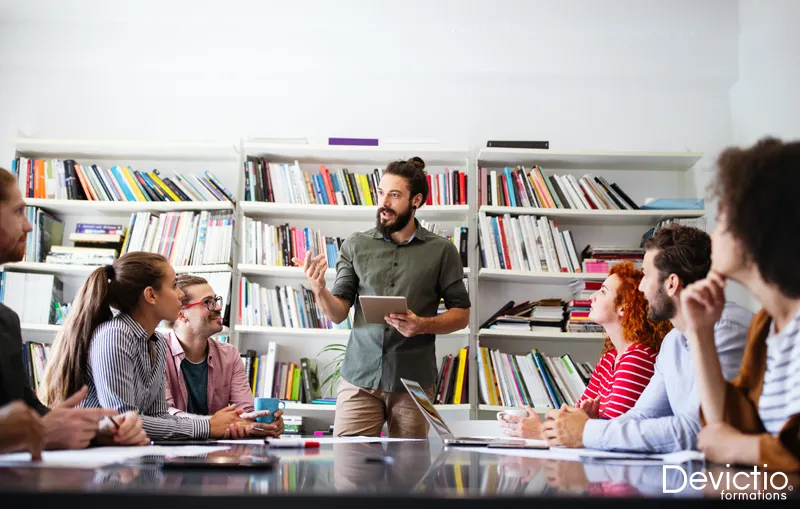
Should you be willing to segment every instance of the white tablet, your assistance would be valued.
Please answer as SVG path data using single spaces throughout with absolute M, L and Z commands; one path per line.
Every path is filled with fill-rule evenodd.
M 407 314 L 408 310 L 405 297 L 399 296 L 359 296 L 359 302 L 366 322 L 373 324 L 386 324 L 384 317 L 392 313 L 403 314 Z

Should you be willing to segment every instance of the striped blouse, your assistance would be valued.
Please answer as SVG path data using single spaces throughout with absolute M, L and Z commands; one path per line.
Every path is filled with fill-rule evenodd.
M 600 395 L 599 414 L 601 418 L 612 419 L 624 414 L 632 408 L 647 385 L 654 373 L 656 354 L 650 347 L 639 344 L 632 344 L 619 357 L 616 361 L 617 349 L 612 349 L 604 354 L 598 363 L 587 387 L 577 404 L 587 399 L 593 399 Z
M 767 358 L 762 393 L 758 403 L 759 415 L 766 430 L 770 434 L 775 435 L 781 430 L 787 420 L 792 416 L 800 413 L 800 309 L 792 320 L 777 334 L 774 328 L 774 320 L 770 327 L 770 335 L 767 339 Z
M 120 412 L 135 411 L 142 417 L 144 430 L 151 439 L 201 439 L 209 437 L 210 425 L 208 418 L 177 417 L 170 415 L 165 395 L 165 361 L 166 339 L 157 331 L 149 339 L 145 329 L 129 315 L 120 312 L 110 320 L 100 325 L 93 334 L 89 349 L 87 375 L 88 395 L 80 406 L 111 408 Z M 151 362 L 150 341 L 154 347 L 153 363 Z

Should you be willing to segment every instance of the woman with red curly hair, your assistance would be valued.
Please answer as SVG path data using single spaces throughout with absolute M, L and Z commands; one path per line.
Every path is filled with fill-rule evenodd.
M 599 290 L 591 298 L 592 304 L 589 319 L 603 326 L 606 335 L 603 351 L 587 388 L 576 404 L 592 418 L 613 419 L 627 412 L 636 402 L 653 375 L 655 359 L 664 337 L 672 327 L 671 322 L 653 322 L 648 317 L 648 305 L 643 293 L 637 289 L 644 273 L 629 262 L 625 262 L 614 266 Z M 542 418 L 531 408 L 527 408 L 527 417 L 521 417 L 504 415 L 500 424 L 506 435 L 530 439 L 544 439 Z
M 613 267 L 600 289 L 592 295 L 589 319 L 603 326 L 606 334 L 603 351 L 587 388 L 576 404 L 592 418 L 603 418 L 610 419 L 618 417 L 633 407 L 654 373 L 655 359 L 664 336 L 672 327 L 669 322 L 653 322 L 648 317 L 648 305 L 643 293 L 637 289 L 644 274 L 629 262 L 624 262 Z

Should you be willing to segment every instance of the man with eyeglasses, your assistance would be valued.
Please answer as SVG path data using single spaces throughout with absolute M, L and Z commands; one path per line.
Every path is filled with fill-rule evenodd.
M 253 422 L 257 417 L 268 414 L 268 411 L 254 412 L 254 400 L 238 349 L 232 345 L 216 341 L 211 336 L 223 330 L 222 310 L 223 306 L 222 297 L 216 295 L 206 279 L 191 275 L 182 275 L 177 277 L 177 284 L 184 294 L 181 311 L 176 321 L 171 324 L 172 330 L 168 335 L 165 391 L 170 413 L 177 416 L 208 415 L 230 412 L 233 408 L 244 413 L 240 417 L 249 421 L 249 424 L 238 424 L 234 427 L 233 438 L 248 436 L 279 436 L 284 428 L 281 411 L 275 412 L 275 420 L 269 424 Z

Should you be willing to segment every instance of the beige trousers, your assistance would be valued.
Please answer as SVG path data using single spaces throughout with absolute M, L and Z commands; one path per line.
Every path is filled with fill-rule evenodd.
M 385 392 L 380 389 L 368 389 L 355 386 L 342 378 L 339 384 L 334 423 L 334 436 L 379 436 L 385 422 L 388 426 L 389 436 L 393 438 L 428 438 L 429 424 L 407 391 L 397 392 Z M 433 387 L 425 390 L 429 397 L 433 397 Z

